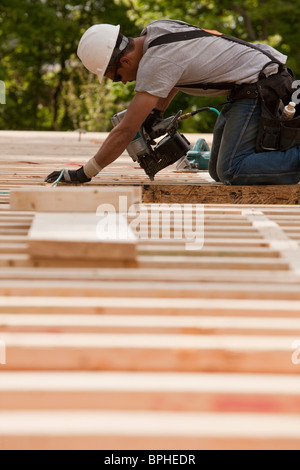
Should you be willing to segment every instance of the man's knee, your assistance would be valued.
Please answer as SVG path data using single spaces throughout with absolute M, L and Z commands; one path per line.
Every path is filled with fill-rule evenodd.
M 229 170 L 219 163 L 216 168 L 216 172 L 217 174 L 218 180 L 224 184 L 226 184 L 230 185 L 232 180 L 234 176 Z
M 209 169 L 208 167 L 209 174 L 216 182 L 220 182 L 220 180 L 217 173 L 217 156 L 215 156 L 212 152 L 209 161 Z

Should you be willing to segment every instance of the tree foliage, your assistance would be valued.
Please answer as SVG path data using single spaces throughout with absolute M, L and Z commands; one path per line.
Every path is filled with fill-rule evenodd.
M 123 85 L 106 82 L 100 87 L 96 77 L 89 74 L 81 65 L 76 55 L 78 42 L 83 32 L 91 25 L 97 23 L 119 24 L 126 35 L 134 37 L 139 35 L 142 28 L 152 20 L 164 18 L 180 19 L 208 29 L 214 29 L 253 42 L 266 42 L 289 56 L 288 64 L 300 77 L 300 61 L 298 20 L 300 12 L 300 5 L 294 1 L 272 0 L 191 0 L 187 3 L 177 0 L 1 0 L 0 9 L 0 80 L 4 80 L 7 90 L 6 105 L 0 105 L 0 129 L 72 130 L 80 127 L 90 131 L 108 131 L 111 127 L 111 115 L 127 107 L 133 95 L 134 84 Z M 186 111 L 208 105 L 218 107 L 224 102 L 224 98 L 196 98 L 179 93 L 170 107 L 170 114 L 180 109 Z M 194 119 L 185 122 L 185 131 L 201 132 L 212 131 L 215 116 L 201 114 Z

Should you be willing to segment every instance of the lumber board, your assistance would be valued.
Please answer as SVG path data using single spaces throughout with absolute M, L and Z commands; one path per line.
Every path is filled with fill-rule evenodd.
M 7 363 L 2 366 L 3 370 L 46 370 L 117 371 L 216 372 L 245 373 L 298 374 L 299 370 L 292 360 L 294 336 L 281 336 L 271 337 L 267 336 L 225 335 L 221 336 L 207 335 L 184 335 L 118 334 L 63 334 L 55 335 L 47 333 L 2 333 L 1 337 L 6 346 Z
M 152 282 L 152 280 L 166 282 L 180 282 L 183 284 L 194 282 L 233 282 L 237 284 L 249 283 L 264 284 L 268 286 L 273 285 L 294 285 L 299 286 L 300 281 L 298 274 L 291 271 L 284 271 L 284 277 L 282 271 L 254 270 L 250 271 L 233 269 L 228 270 L 224 269 L 217 270 L 211 269 L 190 269 L 184 268 L 180 270 L 167 268 L 163 269 L 152 268 L 142 269 L 123 269 L 119 268 L 115 270 L 107 267 L 105 270 L 99 269 L 93 269 L 81 266 L 77 271 L 69 267 L 53 265 L 47 268 L 43 267 L 34 267 L 32 263 L 23 268 L 17 265 L 11 263 L 0 270 L 0 279 L 23 280 L 36 280 L 38 275 L 39 279 L 51 280 L 55 279 L 62 280 L 88 280 L 92 281 L 97 280 L 122 280 L 140 282 Z
M 282 416 L 253 413 L 211 413 L 208 417 L 207 413 L 185 413 L 159 412 L 138 412 L 86 411 L 9 411 L 0 413 L 0 448 L 13 449 L 32 449 L 36 450 L 67 449 L 74 450 L 111 449 L 136 450 L 167 449 L 226 449 L 239 450 L 246 449 L 295 450 L 299 448 L 300 430 L 298 417 L 283 414 Z M 256 426 L 260 417 L 261 425 Z
M 96 315 L 141 315 L 145 314 L 158 315 L 170 315 L 179 316 L 183 313 L 196 316 L 201 315 L 228 316 L 260 316 L 275 317 L 286 316 L 298 318 L 300 309 L 300 302 L 289 300 L 244 300 L 232 299 L 225 301 L 221 299 L 180 299 L 164 298 L 158 299 L 154 298 L 103 298 L 91 297 L 87 298 L 81 297 L 15 297 L 5 297 L 0 296 L 0 313 L 11 313 L 18 314 L 22 313 L 35 314 L 43 313 L 48 314 L 79 314 L 84 310 L 85 314 Z
M 187 334 L 232 335 L 278 336 L 287 335 L 300 337 L 300 320 L 296 318 L 272 318 L 272 322 L 268 317 L 249 317 L 243 318 L 234 316 L 218 317 L 201 315 L 197 316 L 158 316 L 145 315 L 141 316 L 121 315 L 97 315 L 67 315 L 59 314 L 59 316 L 43 314 L 36 315 L 24 314 L 0 314 L 1 332 L 29 332 L 50 333 L 54 330 L 58 333 L 91 333 L 128 334 Z
M 83 212 L 92 213 L 97 211 L 98 207 L 105 204 L 107 211 L 111 205 L 118 212 L 126 211 L 133 205 L 141 202 L 141 188 L 137 187 L 126 187 L 122 188 L 104 187 L 99 188 L 83 187 L 62 187 L 46 188 L 33 186 L 20 189 L 16 189 L 10 192 L 10 206 L 12 211 L 21 211 L 50 212 L 61 213 Z M 118 210 L 121 203 L 121 210 Z
M 216 257 L 210 256 L 211 257 L 199 256 L 177 256 L 176 257 L 152 255 L 151 258 L 147 256 L 139 256 L 139 263 L 142 268 L 152 268 L 150 267 L 163 268 L 167 262 L 170 266 L 173 265 L 177 267 L 196 269 L 202 269 L 209 268 L 220 269 L 261 270 L 277 270 L 288 271 L 289 269 L 288 263 L 285 260 L 277 259 L 276 260 L 267 258 L 265 259 L 259 258 L 220 256 Z
M 15 254 L 16 253 L 23 254 L 27 252 L 27 244 L 25 243 L 6 243 L 0 242 L 0 254 L 7 253 L 7 252 Z
M 56 268 L 74 268 L 78 269 L 89 268 L 108 268 L 112 267 L 117 268 L 130 268 L 137 267 L 138 263 L 136 260 L 120 259 L 89 259 L 67 258 L 32 257 L 27 254 L 15 254 L 7 253 L 9 254 L 0 255 L 0 265 L 1 269 L 8 267 L 24 267 L 45 268 L 49 269 Z
M 2 372 L 0 379 L 0 411 L 29 409 L 34 410 L 110 410 L 155 411 L 207 412 L 229 412 L 278 413 L 293 414 L 300 411 L 299 386 L 299 376 L 274 375 L 234 374 L 150 373 L 90 372 Z
M 192 281 L 184 283 L 179 278 L 171 282 L 154 280 L 148 282 L 140 278 L 139 283 L 133 279 L 113 280 L 99 280 L 67 279 L 63 280 L 43 279 L 20 279 L 0 280 L 0 295 L 8 297 L 29 297 L 69 297 L 78 296 L 87 298 L 91 297 L 138 298 L 158 298 L 215 299 L 236 299 L 294 300 L 300 300 L 300 291 L 298 285 L 288 284 L 245 283 L 241 284 L 226 282 L 207 282 L 203 283 Z
M 124 217 L 119 213 L 117 217 L 110 218 L 107 214 L 100 217 L 92 213 L 73 213 L 69 214 L 63 213 L 37 213 L 32 224 L 28 237 L 28 253 L 34 258 L 67 259 L 94 260 L 124 260 L 135 261 L 137 256 L 136 247 L 136 239 L 133 233 L 128 226 Z

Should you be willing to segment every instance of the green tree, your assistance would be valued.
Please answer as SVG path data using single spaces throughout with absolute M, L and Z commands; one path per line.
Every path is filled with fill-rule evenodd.
M 82 34 L 87 28 L 96 23 L 120 24 L 124 34 L 134 37 L 152 20 L 166 18 L 180 19 L 208 29 L 214 29 L 253 42 L 266 42 L 289 56 L 288 65 L 294 70 L 296 77 L 300 77 L 300 61 L 298 20 L 300 12 L 299 2 L 284 0 L 215 0 L 192 0 L 185 4 L 178 0 L 0 0 L 0 80 L 5 82 L 7 91 L 6 106 L 0 105 L 0 129 L 72 130 L 81 127 L 91 131 L 106 131 L 111 129 L 111 115 L 127 107 L 133 95 L 134 84 L 123 85 L 106 82 L 100 88 L 97 78 L 86 71 L 76 56 L 77 45 Z M 221 107 L 226 98 L 198 98 L 179 93 L 171 105 L 168 114 L 172 114 L 181 108 L 184 112 L 203 106 Z M 216 117 L 213 113 L 203 113 L 183 123 L 182 128 L 187 132 L 207 132 L 213 130 Z
M 179 19 L 207 29 L 215 29 L 227 34 L 252 42 L 267 43 L 289 57 L 287 64 L 294 72 L 296 77 L 300 77 L 300 53 L 299 49 L 300 37 L 299 23 L 300 7 L 299 2 L 286 0 L 244 0 L 202 0 L 198 1 L 192 0 L 184 4 L 179 0 L 146 0 L 124 0 L 132 7 L 129 11 L 130 18 L 142 29 L 149 21 L 166 18 Z M 187 97 L 181 94 L 176 97 L 169 110 L 175 113 L 175 106 L 185 111 L 203 106 L 221 107 L 224 102 L 224 98 L 201 98 Z M 185 128 L 193 132 L 204 132 L 213 130 L 216 115 L 204 113 L 191 120 L 186 121 Z
M 132 34 L 138 34 L 138 29 L 124 14 L 124 9 L 121 5 L 117 6 L 110 0 L 67 0 L 2 0 L 0 7 L 0 79 L 6 82 L 7 90 L 7 106 L 1 107 L 0 124 L 1 128 L 16 129 L 72 129 L 74 124 L 74 115 L 72 104 L 80 111 L 84 104 L 79 105 L 78 100 L 85 102 L 85 96 L 89 97 L 86 106 L 90 99 L 90 90 L 86 95 L 80 88 L 86 89 L 91 78 L 88 73 L 83 72 L 79 61 L 76 56 L 78 41 L 85 30 L 93 24 L 98 23 L 113 22 L 120 25 Z M 79 93 L 78 97 L 73 96 L 73 103 L 68 99 L 66 90 L 71 87 Z M 96 119 L 101 119 L 101 114 Z

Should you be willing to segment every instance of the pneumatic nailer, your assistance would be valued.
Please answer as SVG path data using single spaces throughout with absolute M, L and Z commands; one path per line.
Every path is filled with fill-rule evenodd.
M 162 120 L 154 125 L 148 134 L 142 125 L 135 137 L 126 149 L 133 161 L 137 162 L 153 182 L 156 174 L 163 169 L 173 164 L 182 158 L 184 163 L 179 165 L 186 170 L 187 165 L 191 169 L 197 169 L 198 165 L 198 161 L 194 164 L 190 164 L 186 158 L 191 150 L 192 146 L 185 136 L 178 132 L 178 128 L 179 122 L 203 111 L 212 110 L 219 112 L 213 108 L 198 108 L 197 110 L 183 115 L 181 110 L 175 115 Z M 121 122 L 125 115 L 127 110 L 125 110 L 113 116 L 112 121 L 115 127 Z M 155 140 L 162 136 L 166 136 L 156 144 Z M 199 152 L 199 158 L 203 158 L 202 152 Z
M 157 173 L 168 166 L 176 162 L 188 152 L 191 148 L 191 144 L 183 135 L 178 132 L 178 124 L 182 111 L 179 111 L 176 115 L 163 120 L 154 126 L 149 134 L 142 125 L 135 137 L 126 149 L 132 159 L 141 166 L 152 181 Z M 125 115 L 127 110 L 125 110 L 113 116 L 112 121 L 115 127 L 121 122 Z M 165 136 L 158 144 L 153 140 L 165 135 Z

